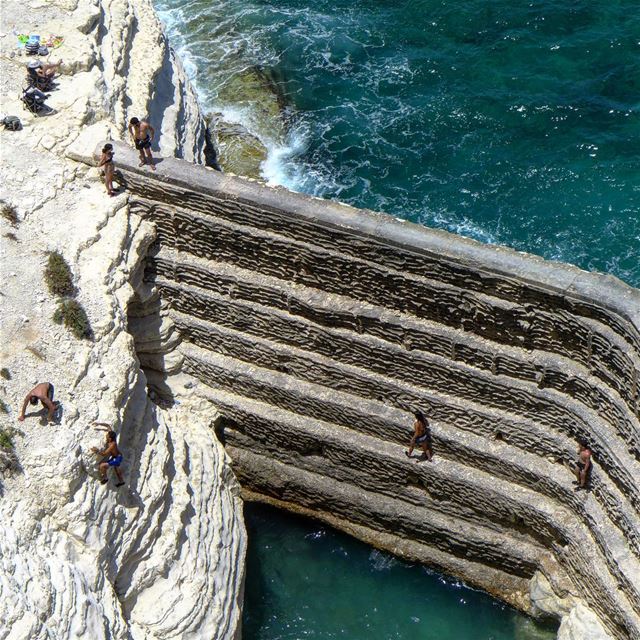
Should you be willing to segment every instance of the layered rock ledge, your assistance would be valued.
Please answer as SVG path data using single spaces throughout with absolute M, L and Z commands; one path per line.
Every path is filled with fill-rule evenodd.
M 391 552 L 461 577 L 531 614 L 549 613 L 562 619 L 559 638 L 640 638 L 640 426 L 638 421 L 640 364 L 640 293 L 614 278 L 467 240 L 376 214 L 218 174 L 174 160 L 164 160 L 153 177 L 137 169 L 132 151 L 118 146 L 119 167 L 130 194 L 131 211 L 155 226 L 158 238 L 148 254 L 145 281 L 159 291 L 177 335 L 175 365 L 201 381 L 198 392 L 220 410 L 219 430 L 246 497 L 317 517 Z M 434 463 L 417 465 L 402 454 L 410 433 L 410 409 L 419 407 L 432 417 L 436 455 Z M 577 437 L 589 439 L 596 459 L 591 493 L 576 492 L 562 461 L 573 458 Z
M 239 488 L 212 427 L 219 414 L 212 403 L 192 395 L 185 380 L 167 379 L 165 386 L 174 389 L 174 405 L 158 404 L 148 392 L 148 382 L 140 367 L 130 324 L 131 309 L 153 304 L 154 293 L 142 283 L 142 261 L 155 237 L 155 228 L 130 211 L 125 194 L 109 200 L 96 170 L 76 161 L 91 156 L 97 140 L 123 137 L 128 119 L 134 115 L 152 119 L 164 153 L 202 162 L 206 129 L 193 93 L 148 0 L 20 2 L 3 1 L 0 44 L 1 112 L 19 115 L 24 128 L 14 133 L 0 129 L 0 197 L 10 213 L 0 219 L 1 329 L 0 429 L 12 434 L 18 465 L 12 474 L 3 468 L 0 477 L 0 639 L 20 640 L 234 639 L 239 634 L 244 568 L 245 536 Z M 13 20 L 17 32 L 63 35 L 65 44 L 51 55 L 64 58 L 61 77 L 47 102 L 57 113 L 38 119 L 25 111 L 18 100 L 28 58 L 17 56 Z M 95 338 L 91 341 L 78 340 L 51 319 L 58 303 L 42 279 L 48 251 L 58 250 L 72 268 L 78 301 L 86 310 Z M 124 453 L 125 488 L 99 484 L 92 446 L 101 446 L 105 437 L 92 429 L 94 420 L 114 426 Z M 47 425 L 42 414 L 16 421 L 24 394 L 43 379 L 53 382 L 63 407 L 59 425 Z M 136 331 L 145 335 L 155 332 L 155 317 L 140 316 Z

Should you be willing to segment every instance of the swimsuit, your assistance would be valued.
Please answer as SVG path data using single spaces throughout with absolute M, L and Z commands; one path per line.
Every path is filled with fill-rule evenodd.
M 430 434 L 427 432 L 417 438 L 416 441 L 417 444 L 421 444 L 425 442 L 431 443 L 431 439 Z
M 123 460 L 123 456 L 120 454 L 116 456 L 110 456 L 107 460 L 108 466 L 119 467 Z
M 151 139 L 149 134 L 148 133 L 144 139 L 140 139 L 136 138 L 135 141 L 135 146 L 137 150 L 141 150 L 149 148 L 150 150 L 151 146 Z
M 49 387 L 47 391 L 47 396 L 49 399 L 49 400 L 53 401 L 54 393 L 54 385 L 50 383 L 49 382 Z

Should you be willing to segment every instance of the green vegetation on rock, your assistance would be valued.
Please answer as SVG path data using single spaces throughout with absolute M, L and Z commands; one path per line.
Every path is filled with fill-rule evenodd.
M 0 199 L 0 216 L 6 220 L 10 224 L 15 227 L 17 227 L 19 222 L 19 218 L 15 207 L 4 201 Z
M 46 284 L 52 294 L 62 296 L 73 296 L 76 292 L 73 282 L 72 271 L 62 255 L 58 251 L 53 251 L 48 254 L 48 260 L 44 275 Z
M 84 309 L 76 300 L 70 299 L 65 299 L 60 302 L 53 316 L 53 321 L 58 324 L 62 324 L 71 331 L 74 336 L 80 339 L 92 337 L 92 332 L 88 318 Z
M 0 429 L 0 448 L 8 451 L 12 451 L 14 446 L 11 434 L 8 430 Z

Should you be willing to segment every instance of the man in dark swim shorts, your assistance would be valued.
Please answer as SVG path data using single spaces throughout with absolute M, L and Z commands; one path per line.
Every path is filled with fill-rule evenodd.
M 589 486 L 591 478 L 592 466 L 592 452 L 586 441 L 580 440 L 578 445 L 577 458 L 575 466 L 565 463 L 565 465 L 576 477 L 576 490 L 589 490 Z
M 143 120 L 141 122 L 137 117 L 131 118 L 128 130 L 134 142 L 135 148 L 139 151 L 140 159 L 140 168 L 148 163 L 154 171 L 155 166 L 151 151 L 152 142 L 155 135 L 155 130 L 149 123 Z
M 406 457 L 411 457 L 414 449 L 416 445 L 420 446 L 423 451 L 423 455 L 416 462 L 426 460 L 431 461 L 433 456 L 432 439 L 428 421 L 422 412 L 418 410 L 414 412 L 415 421 L 414 424 L 414 433 L 410 443 L 409 450 L 405 452 Z
M 57 407 L 53 400 L 54 394 L 54 385 L 48 382 L 43 382 L 35 386 L 27 395 L 24 400 L 21 411 L 17 419 L 22 422 L 25 417 L 25 412 L 28 404 L 35 405 L 40 401 L 48 411 L 47 421 L 52 423 Z

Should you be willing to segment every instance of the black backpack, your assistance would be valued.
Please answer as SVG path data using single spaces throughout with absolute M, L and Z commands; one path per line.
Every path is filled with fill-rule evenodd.
M 9 115 L 3 118 L 2 123 L 7 130 L 16 131 L 21 130 L 22 126 L 20 119 L 16 116 Z

